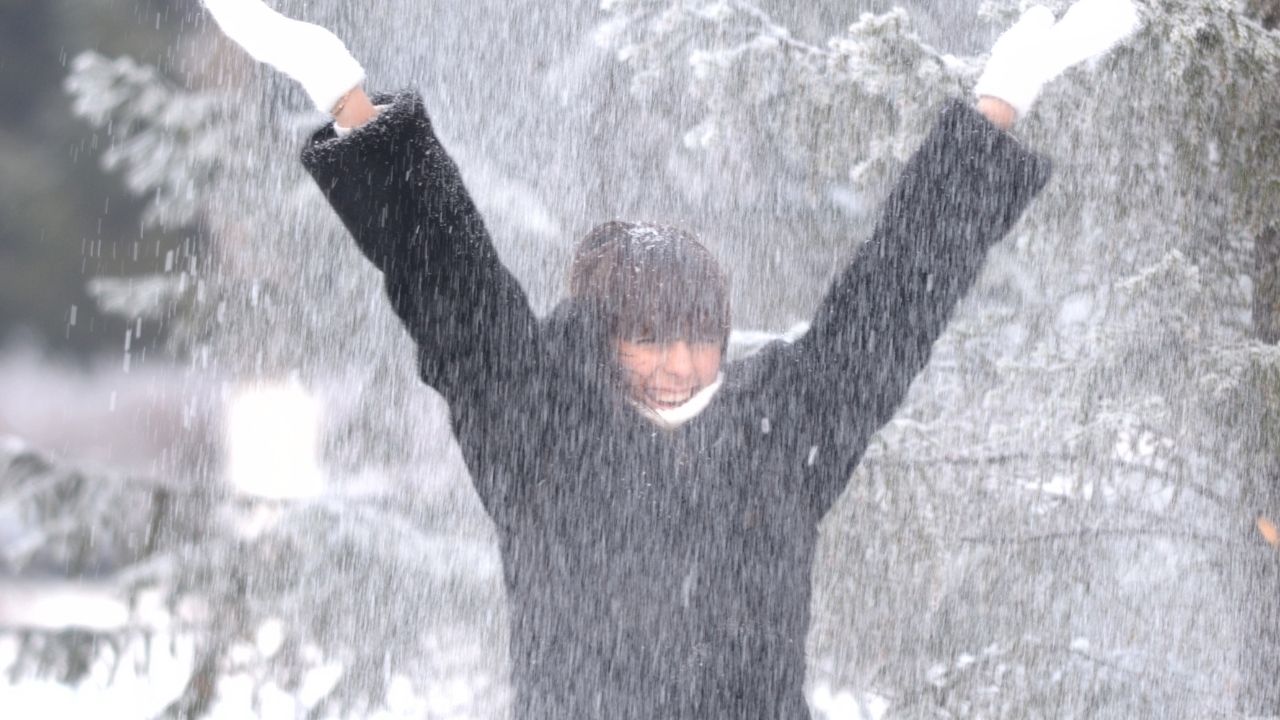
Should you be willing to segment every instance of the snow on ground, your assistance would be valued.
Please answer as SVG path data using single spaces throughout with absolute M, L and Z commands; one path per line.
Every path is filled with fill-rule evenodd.
M 118 664 L 105 657 L 95 664 L 88 677 L 74 687 L 51 681 L 26 680 L 11 685 L 7 671 L 0 679 L 0 707 L 6 720 L 46 720 L 50 718 L 99 718 L 105 720 L 132 718 L 152 718 L 177 696 L 190 676 L 193 645 L 190 638 L 160 639 L 152 644 L 149 663 L 145 641 L 140 638 L 124 647 L 121 660 Z M 12 665 L 18 649 L 18 638 L 12 634 L 0 635 L 0 666 L 6 670 Z
M 810 706 L 816 720 L 880 720 L 884 718 L 890 706 L 889 701 L 885 698 L 870 692 L 856 692 L 848 689 L 832 688 L 826 684 L 818 684 L 811 693 L 809 698 Z
M 0 631 L 0 704 L 5 720 L 46 720 L 50 718 L 95 718 L 99 720 L 150 720 L 182 692 L 194 667 L 194 640 L 190 634 L 163 630 L 153 637 L 150 649 L 141 637 L 125 645 L 118 663 L 110 648 L 104 648 L 86 678 L 73 687 L 50 680 L 25 679 L 14 683 L 11 675 L 20 644 L 17 633 Z M 214 703 L 207 717 L 211 720 L 293 720 L 303 717 L 334 689 L 343 674 L 342 665 L 310 652 L 314 661 L 294 693 L 261 676 L 281 644 L 280 624 L 268 622 L 261 627 L 254 642 L 237 645 L 230 654 L 233 664 L 242 669 L 225 673 L 218 682 Z M 391 677 L 384 706 L 362 716 L 370 720 L 475 720 L 498 716 L 508 697 L 504 683 L 474 669 L 473 657 L 444 658 L 439 674 L 419 681 L 399 673 Z M 815 720 L 881 720 L 889 708 L 889 700 L 871 693 L 859 693 L 819 683 L 809 696 Z M 100 626 L 118 618 L 113 607 L 96 623 Z M 106 604 L 97 596 L 85 600 L 101 610 Z M 166 626 L 163 620 L 152 618 L 153 625 Z M 339 718 L 332 712 L 324 717 Z
M 6 676 L 0 676 L 0 705 L 7 720 L 46 720 L 50 718 L 95 718 L 99 720 L 149 720 L 179 694 L 192 669 L 190 640 L 177 642 L 176 652 L 155 654 L 146 672 L 138 673 L 137 664 L 143 652 L 140 641 L 129 647 L 130 654 L 113 682 L 106 681 L 110 669 L 104 664 L 89 678 L 74 688 L 49 681 L 28 681 L 8 685 Z M 331 663 L 313 669 L 304 680 L 300 692 L 291 693 L 270 682 L 259 685 L 249 673 L 229 674 L 219 682 L 217 698 L 208 716 L 209 720 L 296 720 L 332 689 L 341 675 L 341 666 Z M 476 704 L 485 701 L 493 686 L 486 678 L 447 677 L 419 687 L 409 678 L 398 674 L 391 679 L 385 706 L 365 716 L 369 720 L 403 720 L 427 718 L 434 720 L 470 720 L 477 717 Z M 885 717 L 890 704 L 883 696 L 819 686 L 809 699 L 815 720 L 879 720 Z M 0 635 L 0 668 L 10 663 L 16 641 Z
M 165 632 L 153 636 L 149 650 L 142 636 L 124 646 L 119 659 L 105 646 L 85 679 L 73 686 L 50 680 L 24 679 L 13 683 L 11 673 L 18 658 L 20 639 L 16 632 L 0 632 L 0 715 L 6 720 L 46 720 L 50 718 L 95 718 L 101 720 L 150 720 L 181 694 L 194 668 L 194 639 L 190 634 Z M 294 720 L 305 715 L 334 690 L 343 673 L 343 665 L 315 656 L 316 663 L 303 675 L 298 690 L 291 692 L 260 676 L 274 651 L 266 625 L 255 643 L 235 647 L 230 654 L 232 663 L 242 669 L 225 673 L 218 681 L 214 702 L 207 716 L 210 720 Z M 475 673 L 430 678 L 420 684 L 401 674 L 392 676 L 384 706 L 363 716 L 371 720 L 429 719 L 434 720 L 468 720 L 489 715 L 477 711 L 479 704 L 503 692 L 491 678 Z M 338 718 L 335 712 L 325 717 Z

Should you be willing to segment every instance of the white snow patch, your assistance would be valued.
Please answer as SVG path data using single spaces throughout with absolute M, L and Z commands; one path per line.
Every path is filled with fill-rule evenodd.
M 76 686 L 41 680 L 27 680 L 11 685 L 8 672 L 0 673 L 0 707 L 6 720 L 42 720 L 49 718 L 149 719 L 154 717 L 181 693 L 193 669 L 194 641 L 188 637 L 158 637 L 149 644 L 141 637 L 124 647 L 118 662 L 107 662 L 107 657 L 93 664 L 88 677 Z M 0 644 L 0 669 L 4 669 L 16 659 L 16 641 L 6 636 Z
M 701 150 L 709 148 L 715 143 L 718 133 L 717 124 L 712 120 L 706 120 L 687 131 L 683 137 L 683 143 L 686 148 L 693 150 Z
M 855 692 L 845 689 L 834 691 L 827 685 L 821 685 L 813 689 L 810 698 L 810 706 L 815 713 L 815 717 L 824 720 L 879 720 L 886 717 L 890 704 L 889 699 L 870 692 Z
M 98 585 L 79 582 L 52 582 L 23 581 L 0 583 L 0 627 L 55 631 L 69 629 L 96 631 L 109 631 L 125 627 L 130 619 L 130 609 L 117 588 L 104 584 Z
M 1029 481 L 1023 483 L 1024 487 L 1052 497 L 1071 498 L 1078 497 L 1087 501 L 1092 497 L 1094 490 L 1094 482 L 1082 479 L 1069 475 L 1058 474 L 1046 481 Z
M 284 627 L 281 621 L 273 618 L 266 621 L 259 627 L 255 637 L 256 649 L 263 658 L 272 658 L 284 644 Z
M 232 487 L 246 494 L 271 498 L 303 498 L 316 496 L 323 490 L 324 477 L 319 458 L 319 444 L 322 409 L 319 400 L 296 379 L 247 383 L 234 390 L 226 406 L 225 427 L 227 462 L 227 477 Z
M 307 672 L 300 684 L 298 695 L 299 702 L 305 707 L 310 708 L 314 706 L 330 694 L 337 685 L 342 676 L 343 666 L 336 662 L 330 662 L 314 668 Z
M 1094 307 L 1094 300 L 1091 294 L 1081 292 L 1072 294 L 1063 300 L 1058 312 L 1057 323 L 1059 329 L 1066 329 L 1074 325 L 1081 325 L 1089 321 L 1093 313 Z

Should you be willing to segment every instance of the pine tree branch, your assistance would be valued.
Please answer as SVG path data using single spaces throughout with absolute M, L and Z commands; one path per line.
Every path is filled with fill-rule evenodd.
M 775 38 L 782 44 L 805 53 L 821 57 L 828 57 L 832 55 L 832 51 L 798 40 L 786 31 L 784 25 L 776 21 L 765 11 L 748 2 L 736 2 L 735 7 L 741 12 L 755 20 L 766 28 L 779 28 L 785 31 L 781 33 L 771 33 L 770 36 Z
M 1039 533 L 1017 536 L 972 535 L 958 538 L 963 543 L 1003 546 L 1026 545 L 1067 541 L 1078 541 L 1099 540 L 1108 538 L 1123 539 L 1154 539 L 1158 538 L 1195 541 L 1227 547 L 1236 547 L 1240 545 L 1238 541 L 1219 536 L 1191 531 L 1167 530 L 1156 528 L 1097 528 Z
M 0 478 L 4 478 L 4 484 L 8 489 L 0 489 L 0 505 L 6 504 L 19 505 L 29 502 L 42 495 L 56 491 L 62 485 L 83 478 L 77 474 L 71 474 L 53 473 L 36 478 L 29 477 L 20 482 L 14 482 L 7 477 L 7 473 L 0 473 Z

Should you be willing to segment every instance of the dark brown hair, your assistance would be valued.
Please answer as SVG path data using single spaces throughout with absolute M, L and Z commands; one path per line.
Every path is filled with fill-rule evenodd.
M 615 220 L 595 227 L 578 243 L 570 273 L 569 288 L 572 298 L 597 302 L 605 314 L 610 334 L 619 339 L 645 339 L 661 342 L 677 339 L 702 342 L 726 343 L 730 325 L 730 314 L 727 279 L 712 255 L 691 233 L 672 227 L 643 223 L 630 223 Z

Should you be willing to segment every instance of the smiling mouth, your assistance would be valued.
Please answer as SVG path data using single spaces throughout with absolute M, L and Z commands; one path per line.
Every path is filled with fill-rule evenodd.
M 657 409 L 673 409 L 682 405 L 690 400 L 695 393 L 691 390 L 687 390 L 682 392 L 652 392 L 648 394 L 648 400 L 650 405 Z

